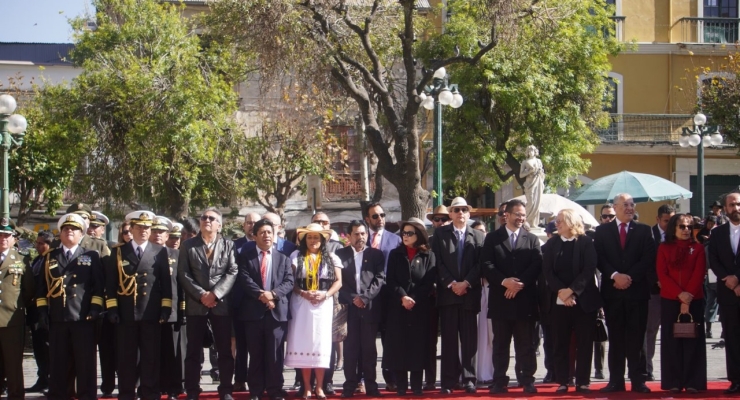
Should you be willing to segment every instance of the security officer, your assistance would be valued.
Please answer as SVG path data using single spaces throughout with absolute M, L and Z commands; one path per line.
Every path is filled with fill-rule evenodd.
M 24 258 L 13 246 L 14 242 L 13 231 L 9 219 L 3 217 L 0 221 L 0 345 L 4 374 L 7 379 L 7 393 L 9 399 L 24 399 L 23 350 L 25 335 L 25 312 L 26 306 L 32 299 L 35 293 L 35 285 L 32 271 L 29 265 L 23 262 Z
M 141 399 L 146 400 L 158 400 L 160 396 L 160 355 L 161 325 L 169 320 L 172 310 L 172 289 L 169 259 L 167 249 L 161 245 L 149 242 L 151 230 L 155 215 L 148 211 L 135 211 L 125 216 L 130 225 L 134 238 L 127 243 L 115 246 L 113 254 L 105 259 L 106 293 L 107 318 L 112 323 L 117 324 L 117 349 L 119 388 L 118 400 L 135 400 L 137 378 L 140 382 Z M 137 369 L 137 355 L 139 360 Z
M 180 339 L 183 312 L 178 309 L 178 299 L 184 303 L 182 291 L 177 279 L 177 262 L 179 255 L 179 250 L 167 247 L 170 276 L 173 297 L 172 302 L 173 310 L 168 321 L 162 324 L 161 344 L 160 391 L 168 394 L 169 400 L 175 400 L 179 394 L 183 393 L 182 379 L 183 375 L 183 352 L 181 348 Z M 169 235 L 174 224 L 166 217 L 156 216 L 152 226 L 152 234 L 149 238 L 149 242 L 164 246 L 169 240 Z
M 85 234 L 87 229 L 83 232 L 83 236 L 79 245 L 80 246 L 88 250 L 93 250 L 99 253 L 100 257 L 104 257 L 110 255 L 111 253 L 107 243 L 104 239 L 95 237 Z M 89 205 L 82 203 L 76 203 L 69 206 L 66 212 L 68 214 L 72 213 L 80 215 L 85 221 L 88 226 L 93 219 L 93 213 Z M 52 245 L 52 247 L 59 247 L 59 240 L 56 240 Z
M 46 255 L 43 263 L 40 280 L 36 293 L 37 311 L 40 327 L 49 327 L 50 368 L 49 391 L 47 398 L 53 400 L 68 400 L 68 366 L 74 363 L 77 380 L 77 399 L 82 400 L 93 400 L 97 398 L 96 393 L 95 321 L 101 313 L 103 304 L 104 277 L 99 252 L 81 247 L 80 242 L 87 227 L 87 222 L 80 215 L 72 213 L 62 216 L 58 223 L 60 234 L 60 247 L 51 249 Z

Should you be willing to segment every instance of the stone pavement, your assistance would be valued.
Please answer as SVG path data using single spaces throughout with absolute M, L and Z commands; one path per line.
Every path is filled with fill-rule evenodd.
M 718 337 L 721 331 L 720 323 L 714 323 L 713 327 L 714 339 L 707 339 L 707 348 L 708 380 L 713 381 L 726 380 L 725 354 L 723 349 L 712 350 L 712 345 L 720 341 Z M 24 361 L 25 386 L 29 387 L 36 382 L 36 366 L 32 354 L 26 354 Z M 660 334 L 656 346 L 656 354 L 653 361 L 655 366 L 654 373 L 656 380 L 660 380 Z M 537 357 L 538 369 L 536 375 L 537 383 L 541 383 L 546 371 L 544 367 L 544 355 Z M 201 386 L 204 391 L 216 391 L 217 385 L 212 382 L 208 374 L 202 376 Z M 293 385 L 295 375 L 295 371 L 286 369 L 284 373 L 286 389 Z M 344 381 L 344 375 L 342 371 L 337 371 L 334 376 L 335 389 L 341 386 Z M 511 361 L 509 367 L 508 375 L 515 381 L 514 369 L 514 350 L 512 345 L 511 352 Z M 380 358 L 378 364 L 378 381 L 383 389 L 384 383 L 380 368 Z M 30 399 L 45 398 L 41 394 L 31 393 L 25 396 Z M 206 353 L 204 371 L 208 371 L 211 367 Z M 382 354 L 382 346 L 378 338 L 377 343 L 379 358 Z M 608 367 L 605 360 L 605 375 L 608 380 Z M 592 380 L 592 382 L 604 382 L 599 380 Z M 608 355 L 608 343 L 607 345 L 607 357 Z M 439 365 L 437 373 L 439 377 Z M 438 355 L 439 353 L 439 342 L 438 344 Z M 539 352 L 542 353 L 542 347 Z M 439 378 L 437 381 L 439 386 Z

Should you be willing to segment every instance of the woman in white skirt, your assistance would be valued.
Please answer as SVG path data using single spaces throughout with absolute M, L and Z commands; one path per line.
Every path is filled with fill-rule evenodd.
M 332 231 L 323 229 L 321 225 L 313 223 L 304 228 L 297 229 L 299 248 L 291 256 L 295 280 L 294 290 L 290 303 L 291 318 L 289 322 L 287 338 L 287 353 L 285 359 L 285 365 L 292 368 L 301 368 L 302 378 L 305 390 L 302 397 L 306 399 L 311 398 L 311 387 L 310 378 L 313 370 L 316 378 L 316 397 L 321 400 L 326 399 L 323 389 L 323 381 L 325 369 L 329 368 L 332 345 L 333 296 L 341 288 L 341 261 L 333 254 L 326 251 L 326 245 Z

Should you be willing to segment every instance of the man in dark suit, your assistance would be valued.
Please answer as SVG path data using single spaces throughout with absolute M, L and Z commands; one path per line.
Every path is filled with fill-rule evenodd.
M 37 366 L 37 374 L 38 378 L 35 384 L 25 390 L 27 393 L 44 391 L 48 388 L 49 366 L 48 330 L 44 329 L 39 329 L 35 298 L 32 302 L 27 303 L 26 312 L 26 322 L 30 329 L 31 333 L 34 358 Z M 54 238 L 53 234 L 49 231 L 39 231 L 35 245 L 38 254 L 35 259 L 31 262 L 31 268 L 36 286 L 40 285 L 40 281 L 43 277 L 42 273 L 43 267 L 44 256 L 51 248 L 50 246 Z
M 339 292 L 339 302 L 348 306 L 347 329 L 347 336 L 344 342 L 345 374 L 342 397 L 352 397 L 358 384 L 358 368 L 363 373 L 367 395 L 375 397 L 380 396 L 376 379 L 377 350 L 375 341 L 381 319 L 381 305 L 379 296 L 382 288 L 385 284 L 385 275 L 384 270 L 385 258 L 380 250 L 367 247 L 367 232 L 364 222 L 354 219 L 347 227 L 351 245 L 335 252 L 342 262 L 342 286 Z M 361 358 L 363 365 L 358 365 Z
M 725 213 L 730 221 L 714 229 L 708 247 L 709 266 L 717 277 L 717 296 L 722 327 L 725 339 L 725 346 L 727 377 L 731 384 L 724 394 L 740 394 L 740 283 L 738 279 L 740 275 L 740 193 L 734 192 L 726 195 L 723 201 Z
M 102 263 L 98 251 L 85 249 L 79 245 L 87 228 L 87 222 L 80 215 L 71 213 L 63 216 L 58 223 L 60 234 L 60 246 L 46 253 L 42 266 L 40 284 L 37 288 L 36 297 L 37 313 L 40 328 L 49 328 L 50 374 L 48 399 L 57 400 L 65 400 L 69 398 L 68 391 L 69 366 L 73 364 L 77 382 L 77 398 L 81 400 L 96 400 L 96 391 L 95 322 L 102 310 L 105 281 Z
M 661 321 L 661 315 L 660 284 L 657 280 L 654 282 L 650 282 L 650 299 L 648 305 L 648 312 L 645 343 L 643 351 L 646 361 L 646 381 L 654 381 L 653 368 L 653 360 L 655 352 L 655 346 Z M 656 223 L 652 228 L 652 234 L 655 244 L 657 258 L 657 248 L 665 239 L 665 231 L 672 216 L 675 215 L 675 208 L 666 204 L 659 207 L 656 219 Z
M 431 248 L 435 255 L 438 273 L 437 288 L 438 292 L 437 303 L 441 320 L 441 394 L 449 394 L 457 384 L 461 374 L 464 388 L 467 393 L 476 393 L 475 357 L 477 350 L 477 315 L 480 310 L 481 298 L 481 277 L 479 263 L 479 252 L 485 239 L 485 234 L 466 225 L 470 215 L 470 208 L 464 198 L 456 197 L 448 209 L 452 224 L 437 228 L 432 239 Z
M 236 251 L 239 253 L 241 249 L 246 243 L 250 242 L 254 242 L 253 227 L 256 222 L 261 219 L 260 214 L 252 212 L 246 215 L 242 226 L 245 236 L 242 237 L 235 240 L 234 241 Z
M 608 362 L 610 374 L 609 384 L 600 391 L 605 392 L 620 392 L 625 390 L 624 374 L 626 355 L 633 392 L 647 393 L 651 390 L 645 385 L 646 371 L 646 362 L 642 352 L 646 331 L 650 285 L 657 281 L 655 266 L 656 250 L 651 228 L 647 225 L 632 221 L 636 206 L 630 194 L 619 194 L 614 199 L 615 221 L 596 227 L 594 239 L 598 260 L 598 268 L 601 273 L 601 288 L 607 327 L 609 332 L 609 347 Z
M 131 400 L 136 399 L 136 383 L 140 381 L 141 398 L 145 400 L 154 400 L 160 398 L 160 356 L 161 324 L 167 321 L 172 313 L 172 292 L 167 249 L 160 245 L 148 242 L 155 215 L 148 211 L 136 211 L 126 215 L 126 220 L 130 225 L 133 237 L 128 243 L 116 245 L 113 250 L 113 254 L 104 260 L 107 299 L 106 303 L 108 320 L 116 326 L 119 394 L 118 399 Z M 132 367 L 138 364 L 138 368 Z
M 188 400 L 198 400 L 200 392 L 200 378 L 202 347 L 209 320 L 212 328 L 214 340 L 218 353 L 218 364 L 220 376 L 220 384 L 218 388 L 220 400 L 232 400 L 234 360 L 231 351 L 231 333 L 232 322 L 229 313 L 228 295 L 236 279 L 237 267 L 233 242 L 219 234 L 222 218 L 220 211 L 213 207 L 208 207 L 200 217 L 200 234 L 182 243 L 178 261 L 178 278 L 186 299 L 186 314 L 187 318 L 186 333 L 188 342 L 185 364 L 185 388 Z
M 239 322 L 245 325 L 244 329 L 247 335 L 247 343 L 250 356 L 248 373 L 247 377 L 251 400 L 258 400 L 265 391 L 272 400 L 282 400 L 286 395 L 282 388 L 284 381 L 283 375 L 285 335 L 290 317 L 289 304 L 289 297 L 294 285 L 294 280 L 289 257 L 274 249 L 273 242 L 275 236 L 273 223 L 266 218 L 254 223 L 253 231 L 256 245 L 254 249 L 244 251 L 238 255 L 239 272 L 237 282 L 244 295 L 237 310 Z
M 538 316 L 537 283 L 542 267 L 542 256 L 539 240 L 536 236 L 522 228 L 526 218 L 526 210 L 523 201 L 513 199 L 506 204 L 506 224 L 497 230 L 487 235 L 481 254 L 481 268 L 489 283 L 489 306 L 488 317 L 492 319 L 493 339 L 493 354 L 494 378 L 490 393 L 495 394 L 507 392 L 509 378 L 506 374 L 509 364 L 509 351 L 513 335 L 514 340 L 516 364 L 519 372 L 519 383 L 523 385 L 525 393 L 535 393 L 534 376 L 537 367 L 534 343 L 535 325 Z

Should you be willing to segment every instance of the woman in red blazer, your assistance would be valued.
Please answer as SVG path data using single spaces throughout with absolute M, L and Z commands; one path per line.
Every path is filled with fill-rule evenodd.
M 705 247 L 694 240 L 692 233 L 692 218 L 684 214 L 676 214 L 670 220 L 666 229 L 665 241 L 659 246 L 656 264 L 656 270 L 661 290 L 661 389 L 677 393 L 684 389 L 689 393 L 694 393 L 707 388 L 706 353 L 706 341 L 703 326 L 704 301 L 703 284 L 706 273 Z M 696 327 L 696 339 L 678 339 L 673 337 L 673 325 L 679 316 L 683 322 L 688 322 L 691 316 Z

